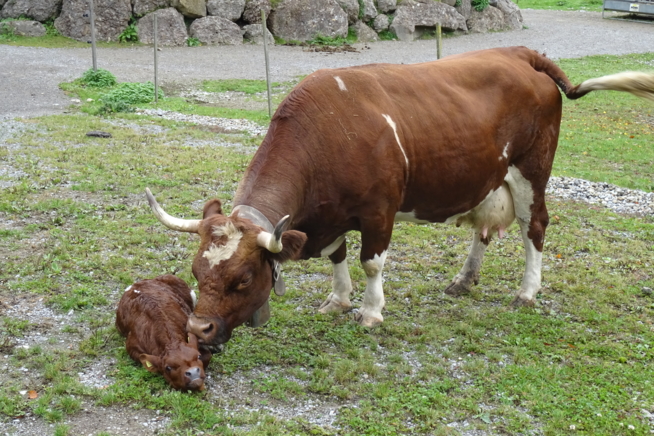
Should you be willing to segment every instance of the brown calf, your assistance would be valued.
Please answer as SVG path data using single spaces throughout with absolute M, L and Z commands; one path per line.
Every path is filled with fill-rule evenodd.
M 168 383 L 175 389 L 204 390 L 205 369 L 208 365 L 212 356 L 209 351 L 198 347 L 198 341 L 195 335 L 186 333 L 186 324 L 194 306 L 194 296 L 185 282 L 173 275 L 164 275 L 153 279 L 139 281 L 127 288 L 120 301 L 116 313 L 116 327 L 126 339 L 126 346 L 128 353 L 133 360 L 142 364 L 148 371 L 162 374 Z

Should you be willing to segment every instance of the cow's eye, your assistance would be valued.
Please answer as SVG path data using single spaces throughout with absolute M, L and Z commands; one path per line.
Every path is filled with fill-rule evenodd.
M 203 356 L 199 355 L 198 356 L 198 360 L 201 360 L 201 357 Z
M 241 281 L 239 285 L 239 287 L 243 288 L 248 286 L 251 285 L 252 281 L 252 276 L 253 275 L 249 274 L 245 276 L 244 276 Z

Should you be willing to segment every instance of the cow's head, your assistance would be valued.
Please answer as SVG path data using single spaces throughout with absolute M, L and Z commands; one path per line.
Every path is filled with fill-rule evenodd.
M 233 329 L 247 321 L 268 300 L 273 283 L 272 261 L 283 262 L 298 257 L 307 238 L 304 233 L 292 230 L 284 231 L 289 217 L 282 218 L 271 234 L 248 219 L 239 217 L 237 213 L 231 216 L 223 216 L 220 201 L 215 199 L 205 203 L 202 220 L 185 220 L 172 217 L 162 210 L 150 192 L 146 190 L 150 206 L 160 222 L 173 230 L 198 233 L 201 239 L 200 247 L 193 261 L 192 271 L 198 282 L 200 297 L 194 311 L 187 322 L 187 330 L 197 336 L 201 344 L 214 345 L 225 343 L 230 339 Z
M 166 381 L 174 388 L 180 390 L 204 390 L 205 370 L 211 360 L 212 354 L 207 349 L 199 348 L 198 339 L 194 334 L 188 334 L 188 343 L 179 342 L 168 345 L 163 355 L 159 356 L 144 354 L 139 355 L 139 359 L 143 366 L 150 372 L 162 374 Z

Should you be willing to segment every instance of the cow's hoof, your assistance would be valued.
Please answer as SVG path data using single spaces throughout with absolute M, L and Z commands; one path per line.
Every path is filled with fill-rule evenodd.
M 465 285 L 461 282 L 452 282 L 444 291 L 447 295 L 454 296 L 461 296 L 469 294 L 471 291 L 470 287 Z
M 376 327 L 382 324 L 383 320 L 383 316 L 380 314 L 375 315 L 369 314 L 363 309 L 360 309 L 355 315 L 354 319 L 358 323 L 363 327 L 372 328 Z
M 348 301 L 344 303 L 335 301 L 335 297 L 333 293 L 330 293 L 326 300 L 322 303 L 318 311 L 324 314 L 336 312 L 334 313 L 343 313 L 349 311 L 352 307 L 348 299 Z
M 535 300 L 533 299 L 525 299 L 519 296 L 516 296 L 513 300 L 511 304 L 511 306 L 516 307 L 534 307 L 535 305 Z

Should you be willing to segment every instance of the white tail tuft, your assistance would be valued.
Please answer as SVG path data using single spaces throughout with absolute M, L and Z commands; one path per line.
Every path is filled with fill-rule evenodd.
M 649 73 L 629 71 L 587 80 L 579 85 L 578 91 L 583 93 L 598 90 L 610 90 L 628 92 L 642 98 L 648 99 L 654 101 L 654 74 Z

